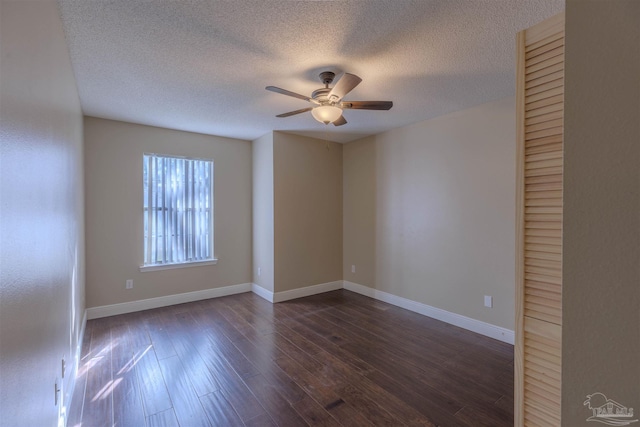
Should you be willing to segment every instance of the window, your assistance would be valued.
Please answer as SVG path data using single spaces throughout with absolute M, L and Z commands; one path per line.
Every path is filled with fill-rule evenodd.
M 154 154 L 143 154 L 144 216 L 144 263 L 141 267 L 141 271 L 209 263 L 215 263 L 213 248 L 213 161 L 208 160 L 171 157 Z

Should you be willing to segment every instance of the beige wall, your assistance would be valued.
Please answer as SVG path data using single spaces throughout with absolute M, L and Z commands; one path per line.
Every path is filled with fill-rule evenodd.
M 253 206 L 253 282 L 271 292 L 274 292 L 274 189 L 273 134 L 271 132 L 252 142 L 253 187 L 252 192 Z
M 343 279 L 512 330 L 514 326 L 515 129 L 514 100 L 509 98 L 398 129 L 344 145 L 344 236 Z M 484 308 L 483 295 L 494 296 L 494 308 Z M 356 273 L 351 273 L 351 265 L 356 266 Z
M 64 413 L 63 406 L 68 406 L 75 377 L 77 349 L 84 307 L 84 264 L 82 152 L 82 116 L 73 73 L 55 1 L 1 1 L 0 6 L 0 77 L 0 236 L 0 425 L 14 427 L 57 426 L 59 412 Z M 54 382 L 61 379 L 61 360 L 65 356 L 67 363 L 67 372 L 63 383 L 57 382 L 62 389 L 63 402 L 54 407 Z
M 640 417 L 640 1 L 582 1 L 568 0 L 566 6 L 565 136 L 563 252 L 563 375 L 562 412 L 563 426 L 580 426 L 590 424 L 584 420 L 592 414 L 583 403 L 589 394 L 600 392 L 623 405 L 634 408 L 634 420 Z
M 376 136 L 371 136 L 345 145 L 343 151 L 343 279 L 371 287 L 376 288 L 376 265 L 377 261 L 376 232 L 378 214 L 377 209 L 377 147 Z M 356 266 L 356 272 L 352 274 L 351 267 Z
M 251 282 L 251 166 L 251 142 L 87 117 L 85 121 L 86 242 L 87 248 L 87 307 L 93 307 L 202 290 Z M 156 271 L 140 272 L 139 267 L 143 261 L 142 162 L 143 152 L 214 159 L 214 252 L 219 261 L 214 265 Z M 126 291 L 124 282 L 133 278 L 134 288 Z
M 342 279 L 342 145 L 321 140 L 278 132 L 273 133 L 274 181 L 275 291 L 280 292 L 334 281 Z

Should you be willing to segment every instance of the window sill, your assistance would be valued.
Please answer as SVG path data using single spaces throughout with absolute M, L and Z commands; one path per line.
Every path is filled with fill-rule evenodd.
M 181 263 L 167 264 L 149 265 L 145 266 L 145 265 L 139 267 L 140 272 L 145 272 L 161 270 L 182 268 L 195 267 L 210 265 L 216 265 L 219 259 L 211 259 L 211 260 L 191 262 Z

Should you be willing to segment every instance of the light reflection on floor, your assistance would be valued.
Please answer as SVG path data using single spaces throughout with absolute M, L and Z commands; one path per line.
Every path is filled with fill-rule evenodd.
M 93 369 L 103 369 L 102 363 L 112 362 L 110 357 L 120 344 L 121 337 L 114 337 L 109 343 L 98 349 L 93 350 L 81 358 L 76 378 L 76 386 L 84 388 L 89 375 Z M 131 371 L 146 354 L 152 349 L 152 345 L 148 345 L 143 349 L 138 350 L 117 373 L 115 378 L 111 379 L 105 383 L 95 395 L 91 398 L 90 402 L 94 402 L 102 400 L 111 396 L 116 388 L 120 385 L 123 380 L 123 376 Z M 67 418 L 60 416 L 59 427 L 64 427 L 64 420 Z M 73 425 L 67 427 L 82 427 L 82 421 Z M 90 396 L 86 396 L 82 400 L 89 399 Z

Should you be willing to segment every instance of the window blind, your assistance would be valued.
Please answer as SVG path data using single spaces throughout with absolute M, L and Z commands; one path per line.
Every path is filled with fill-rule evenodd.
M 213 161 L 207 160 L 163 156 L 155 154 L 143 154 L 144 220 L 144 266 L 186 263 L 213 260 Z

